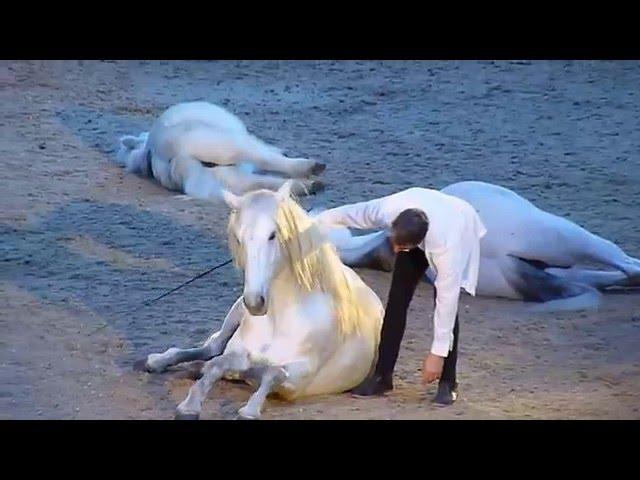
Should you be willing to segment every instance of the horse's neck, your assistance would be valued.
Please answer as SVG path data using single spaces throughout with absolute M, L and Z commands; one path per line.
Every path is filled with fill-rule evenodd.
M 270 297 L 269 302 L 275 305 L 297 303 L 303 300 L 305 295 L 308 294 L 298 283 L 293 272 L 290 267 L 284 267 L 274 279 L 270 291 Z

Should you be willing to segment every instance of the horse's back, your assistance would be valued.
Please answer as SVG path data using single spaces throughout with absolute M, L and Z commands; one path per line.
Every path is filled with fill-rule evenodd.
M 475 181 L 454 183 L 444 188 L 442 192 L 464 200 L 472 206 L 478 213 L 485 225 L 489 223 L 506 223 L 524 218 L 527 220 L 536 215 L 539 209 L 529 201 L 516 193 L 504 187 L 483 182 Z

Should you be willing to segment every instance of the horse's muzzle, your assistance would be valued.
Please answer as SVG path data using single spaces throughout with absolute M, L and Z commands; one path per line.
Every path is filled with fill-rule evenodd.
M 259 294 L 249 294 L 245 293 L 243 296 L 243 302 L 245 306 L 251 315 L 257 316 L 261 316 L 266 314 L 267 310 L 267 304 L 264 296 Z

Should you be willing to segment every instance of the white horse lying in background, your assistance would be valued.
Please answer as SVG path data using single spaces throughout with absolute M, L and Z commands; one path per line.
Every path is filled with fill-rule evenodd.
M 165 188 L 178 191 L 190 197 L 205 199 L 218 198 L 223 188 L 239 195 L 255 189 L 278 190 L 287 179 L 263 173 L 267 171 L 275 172 L 299 179 L 293 183 L 293 192 L 298 195 L 312 194 L 322 189 L 323 185 L 320 181 L 303 180 L 303 178 L 322 173 L 326 164 L 303 158 L 290 158 L 283 155 L 281 150 L 262 141 L 249 133 L 241 120 L 223 108 L 206 102 L 189 102 L 175 105 L 166 110 L 154 123 L 150 132 L 141 134 L 137 137 L 128 135 L 121 138 L 117 161 L 129 171 L 147 176 L 153 175 Z M 262 173 L 252 172 L 254 167 Z
M 443 188 L 442 192 L 465 200 L 475 208 L 487 229 L 487 233 L 481 241 L 481 254 L 477 294 L 482 296 L 501 297 L 537 302 L 545 302 L 593 294 L 597 291 L 615 287 L 640 287 L 640 260 L 629 256 L 612 242 L 591 233 L 570 221 L 542 210 L 514 192 L 503 187 L 482 182 L 468 181 L 453 184 Z M 394 254 L 388 243 L 388 233 L 383 231 L 355 237 L 347 228 L 332 228 L 325 232 L 336 246 L 343 262 L 350 266 L 388 271 L 393 268 Z M 610 267 L 617 271 L 594 270 L 584 267 L 591 262 Z M 426 275 L 432 282 L 435 274 L 430 267 Z
M 257 382 L 259 387 L 239 413 L 241 418 L 258 418 L 267 395 L 272 391 L 289 400 L 305 396 L 344 392 L 356 386 L 369 374 L 375 363 L 384 310 L 379 298 L 351 269 L 343 265 L 333 247 L 321 233 L 316 224 L 290 196 L 290 181 L 276 192 L 265 190 L 254 191 L 239 197 L 224 191 L 223 198 L 233 210 L 229 224 L 229 240 L 236 264 L 244 271 L 244 289 L 242 297 L 235 302 L 219 330 L 201 348 L 183 349 L 171 348 L 164 353 L 150 355 L 139 365 L 149 372 L 159 372 L 179 363 L 197 360 L 208 360 L 202 370 L 203 375 L 191 388 L 187 397 L 177 408 L 177 419 L 197 419 L 209 390 L 220 378 L 243 379 L 250 383 Z

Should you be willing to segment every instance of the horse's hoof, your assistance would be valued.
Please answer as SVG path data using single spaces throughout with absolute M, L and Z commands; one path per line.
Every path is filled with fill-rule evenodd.
M 200 416 L 199 414 L 195 413 L 182 413 L 178 411 L 175 416 L 173 420 L 199 420 Z
M 630 272 L 626 273 L 627 275 L 629 286 L 633 287 L 637 287 L 640 286 L 640 271 L 636 271 L 634 272 Z
M 319 162 L 315 162 L 315 163 L 311 171 L 311 175 L 319 175 L 325 171 L 327 165 L 323 163 Z
M 164 372 L 164 368 L 155 368 L 148 364 L 148 356 L 147 358 L 141 359 L 134 362 L 133 369 L 136 371 L 151 373 L 160 373 Z
M 321 192 L 325 190 L 325 186 L 323 182 L 316 180 L 310 183 L 308 190 L 309 194 L 315 194 Z
M 243 408 L 241 408 L 238 412 L 237 416 L 234 418 L 237 420 L 259 420 L 259 416 L 257 416 L 247 411 Z
M 239 414 L 235 417 L 235 420 L 259 420 L 259 418 L 246 416 Z
M 147 359 L 145 356 L 145 358 L 134 361 L 133 368 L 134 371 L 151 373 L 151 371 L 148 366 L 147 363 Z
M 457 392 L 457 385 L 453 386 L 447 383 L 442 383 L 438 385 L 438 389 L 436 394 L 433 399 L 433 403 L 439 406 L 448 406 L 453 404 L 456 400 L 458 395 Z

